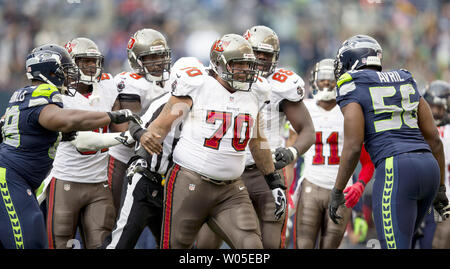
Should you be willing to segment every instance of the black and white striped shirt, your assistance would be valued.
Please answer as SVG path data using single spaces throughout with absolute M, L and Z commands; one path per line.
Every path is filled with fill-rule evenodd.
M 166 175 L 167 172 L 171 167 L 173 163 L 172 153 L 179 139 L 180 134 L 182 125 L 180 120 L 177 125 L 172 128 L 165 138 L 163 142 L 163 151 L 160 155 L 154 154 L 150 155 L 137 141 L 135 151 L 137 156 L 143 157 L 147 161 L 149 168 L 150 172 L 155 172 L 162 175 Z M 152 121 L 156 119 L 161 112 L 164 106 L 169 99 L 171 95 L 169 92 L 167 92 L 155 98 L 143 116 L 141 117 L 142 121 L 146 123 L 144 127 L 148 127 Z

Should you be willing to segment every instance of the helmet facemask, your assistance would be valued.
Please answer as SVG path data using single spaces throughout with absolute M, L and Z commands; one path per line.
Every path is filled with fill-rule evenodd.
M 257 69 L 258 71 L 260 76 L 267 77 L 274 72 L 278 62 L 279 52 L 280 51 L 271 51 L 271 52 L 263 50 L 253 47 L 253 51 L 254 51 L 256 57 Z
M 104 58 L 102 55 L 90 55 L 86 54 L 82 55 L 79 54 L 75 56 L 75 62 L 77 66 L 80 76 L 79 82 L 87 85 L 91 85 L 95 82 L 99 81 L 103 70 L 103 66 Z
M 151 47 L 153 51 L 148 51 L 144 52 L 139 55 L 134 55 L 136 59 L 136 63 L 140 66 L 136 73 L 142 74 L 150 82 L 163 82 L 168 80 L 170 73 L 171 57 L 171 53 L 170 49 L 165 49 L 161 44 L 161 50 L 155 50 L 154 47 Z
M 226 70 L 219 70 L 220 77 L 230 85 L 233 89 L 241 91 L 249 91 L 253 83 L 256 82 L 257 77 L 256 62 L 254 59 L 235 59 L 229 61 L 226 65 Z
M 316 64 L 314 68 L 311 73 L 310 80 L 310 84 L 312 88 L 312 92 L 313 96 L 316 101 L 328 101 L 336 99 L 336 83 L 334 71 L 334 61 L 331 59 L 324 59 Z

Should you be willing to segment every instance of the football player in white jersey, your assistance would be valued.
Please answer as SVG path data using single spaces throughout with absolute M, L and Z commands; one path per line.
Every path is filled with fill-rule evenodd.
M 70 143 L 64 142 L 59 145 L 50 175 L 51 181 L 49 186 L 47 204 L 48 202 L 47 228 L 49 244 L 49 248 L 66 248 L 68 240 L 74 238 L 78 223 L 81 227 L 85 248 L 98 248 L 104 239 L 111 231 L 114 225 L 115 213 L 111 191 L 108 185 L 106 168 L 108 159 L 107 148 L 93 151 L 80 151 Z M 69 41 L 66 45 L 67 50 L 77 66 L 80 74 L 80 81 L 77 85 L 73 96 L 63 96 L 63 103 L 65 107 L 96 111 L 111 111 L 116 95 L 115 85 L 110 74 L 102 73 L 103 63 L 103 56 L 94 42 L 87 38 L 80 37 Z M 100 133 L 108 133 L 108 125 L 93 131 Z
M 437 127 L 444 147 L 445 160 L 447 169 L 446 170 L 445 181 L 447 198 L 450 198 L 449 182 L 450 180 L 450 116 L 449 111 L 450 83 L 440 80 L 435 80 L 429 84 L 423 96 L 430 106 Z M 422 229 L 423 237 L 421 240 L 421 248 L 447 249 L 450 248 L 450 221 L 447 217 L 447 220 L 434 222 L 434 214 L 432 213 L 425 217 Z
M 275 152 L 275 167 L 282 176 L 286 186 L 291 185 L 283 168 L 295 160 L 300 155 L 307 151 L 314 142 L 314 127 L 309 114 L 302 101 L 304 96 L 304 82 L 302 78 L 293 72 L 282 68 L 277 68 L 280 46 L 278 37 L 273 30 L 265 26 L 253 26 L 244 33 L 244 38 L 249 41 L 257 59 L 257 66 L 260 78 L 267 79 L 271 87 L 270 102 L 262 111 L 265 121 L 265 127 L 264 132 L 268 140 L 270 149 Z M 277 217 L 273 215 L 274 198 L 272 192 L 264 182 L 264 176 L 256 166 L 250 150 L 246 149 L 246 166 L 242 178 L 246 186 L 253 204 L 257 213 L 262 234 L 264 248 L 273 249 L 285 247 L 285 236 L 287 219 L 282 211 Z M 218 248 L 220 240 L 212 239 L 212 235 L 205 226 L 200 234 L 196 246 L 200 248 Z M 284 128 L 287 119 L 291 122 L 298 134 L 296 141 L 291 147 L 285 149 L 285 140 L 283 136 Z M 286 204 L 285 198 L 281 203 Z
M 139 237 L 143 229 L 147 226 L 153 234 L 158 247 L 160 242 L 163 210 L 163 185 L 166 174 L 173 164 L 173 150 L 178 142 L 181 128 L 181 122 L 178 126 L 174 126 L 163 141 L 163 152 L 160 154 L 148 154 L 144 148 L 137 145 L 134 155 L 127 170 L 127 180 L 126 189 L 124 189 L 124 196 L 114 230 L 104 243 L 106 248 L 111 249 L 127 249 L 134 248 Z M 173 64 L 168 87 L 177 79 L 177 73 L 184 73 L 187 71 L 206 74 L 205 68 L 201 62 L 196 58 L 192 57 L 182 57 Z M 161 95 L 155 98 L 142 118 L 143 123 L 147 126 L 160 114 L 165 104 L 169 99 L 171 95 L 168 90 Z M 136 137 L 140 136 L 136 132 L 144 132 L 138 124 L 130 124 L 129 131 Z
M 257 77 L 255 57 L 251 45 L 240 35 L 228 34 L 215 41 L 210 52 L 211 69 L 208 74 L 203 74 L 194 68 L 176 74 L 178 78 L 171 85 L 172 95 L 159 116 L 150 125 L 140 138 L 141 145 L 151 153 L 159 153 L 162 149 L 161 143 L 176 121 L 182 119 L 183 128 L 178 142 L 173 154 L 174 165 L 166 177 L 161 247 L 165 249 L 170 248 L 191 248 L 202 225 L 207 222 L 211 229 L 223 238 L 231 248 L 250 248 L 257 249 L 263 247 L 257 217 L 245 186 L 240 177 L 245 167 L 245 149 L 248 144 L 258 167 L 263 172 L 267 185 L 278 195 L 272 213 L 277 214 L 284 211 L 283 204 L 279 203 L 285 187 L 279 174 L 275 171 L 270 151 L 266 144 L 261 121 L 261 110 L 268 100 L 270 89 L 266 83 L 254 83 Z
M 374 169 L 367 152 L 363 150 L 361 157 L 362 168 L 357 185 L 352 186 L 345 190 L 352 199 L 347 204 L 346 208 L 341 207 L 343 219 L 340 224 L 335 224 L 328 218 L 327 209 L 330 192 L 334 185 L 335 178 L 338 171 L 343 142 L 343 116 L 336 104 L 336 82 L 334 76 L 334 59 L 324 59 L 317 63 L 311 73 L 310 82 L 314 99 L 305 99 L 304 102 L 310 113 L 314 124 L 316 141 L 315 146 L 310 148 L 305 154 L 304 159 L 305 166 L 303 175 L 299 180 L 299 197 L 297 202 L 293 235 L 294 239 L 294 248 L 309 249 L 317 247 L 321 249 L 337 249 L 343 237 L 347 223 L 351 216 L 351 209 L 359 199 L 366 184 L 372 176 Z M 361 175 L 366 175 L 362 180 Z
M 118 93 L 116 101 L 112 110 L 116 110 L 126 108 L 141 116 L 147 111 L 149 105 L 154 98 L 161 95 L 164 91 L 163 87 L 165 82 L 169 77 L 171 58 L 171 51 L 164 36 L 158 31 L 151 29 L 141 29 L 134 33 L 128 42 L 127 49 L 128 60 L 133 72 L 123 72 L 115 76 L 114 79 Z M 108 178 L 112 187 L 114 203 L 117 212 L 119 210 L 124 177 L 129 159 L 131 158 L 134 152 L 133 148 L 122 145 L 118 145 L 109 150 Z M 114 132 L 122 132 L 128 130 L 128 123 L 119 125 L 112 125 L 111 127 Z

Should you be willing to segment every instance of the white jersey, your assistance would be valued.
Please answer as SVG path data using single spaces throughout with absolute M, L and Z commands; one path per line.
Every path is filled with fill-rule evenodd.
M 174 151 L 174 162 L 207 177 L 217 180 L 232 180 L 238 178 L 243 172 L 245 165 L 245 149 L 253 133 L 259 111 L 268 101 L 270 90 L 267 83 L 254 83 L 250 92 L 238 91 L 231 93 L 227 90 L 214 78 L 206 74 L 198 75 L 188 69 L 176 73 L 178 79 L 172 83 L 172 96 L 191 96 L 193 103 L 191 109 L 184 120 L 179 142 Z
M 446 124 L 448 125 L 438 127 L 439 133 L 443 143 L 445 158 L 445 163 L 446 167 L 445 171 L 445 181 L 447 197 L 450 199 L 450 124 Z
M 285 69 L 277 68 L 274 73 L 267 78 L 267 82 L 270 84 L 271 92 L 269 99 L 270 99 L 270 103 L 262 109 L 262 116 L 263 114 L 265 124 L 264 133 L 272 150 L 285 145 L 284 130 L 287 120 L 284 112 L 280 112 L 280 105 L 281 101 L 286 100 L 294 102 L 297 102 L 302 100 L 304 96 L 304 86 L 305 84 L 302 78 L 293 72 Z M 247 149 L 246 156 L 246 165 L 254 164 L 254 160 L 248 147 Z
M 103 149 L 99 151 L 92 151 L 80 152 L 69 142 L 61 142 L 58 147 L 52 169 L 51 176 L 62 180 L 83 183 L 95 183 L 102 182 L 107 180 L 107 153 L 108 149 Z M 103 74 L 102 79 L 99 83 L 94 83 L 92 94 L 85 96 L 77 92 L 73 97 L 62 95 L 64 108 L 106 112 L 110 111 L 116 98 L 117 93 L 112 78 L 111 74 Z M 95 130 L 94 132 L 104 133 L 108 132 L 108 125 Z
M 304 102 L 311 116 L 314 126 L 316 134 L 316 140 L 315 144 L 311 146 L 304 156 L 304 162 L 305 164 L 303 177 L 312 183 L 327 189 L 332 189 L 335 183 L 336 178 L 340 162 L 340 158 L 343 146 L 344 138 L 344 118 L 338 105 L 329 111 L 326 110 L 317 105 L 315 99 L 305 99 Z M 347 186 L 351 185 L 352 183 L 349 179 Z
M 118 94 L 124 96 L 131 96 L 134 98 L 139 98 L 141 105 L 141 111 L 137 114 L 141 116 L 146 112 L 150 104 L 154 98 L 163 94 L 165 90 L 161 87 L 147 80 L 142 76 L 135 73 L 126 72 L 122 72 L 114 77 L 114 80 Z M 110 155 L 121 162 L 126 164 L 132 156 L 134 152 L 134 148 L 132 146 L 131 148 L 121 144 L 110 148 L 109 153 Z

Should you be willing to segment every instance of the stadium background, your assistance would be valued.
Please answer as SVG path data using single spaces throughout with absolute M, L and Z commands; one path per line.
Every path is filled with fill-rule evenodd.
M 385 69 L 406 68 L 412 72 L 422 90 L 429 81 L 436 79 L 450 80 L 450 2 L 434 0 L 427 1 L 415 0 L 260 0 L 231 1 L 223 0 L 0 0 L 0 110 L 4 111 L 12 91 L 27 84 L 24 65 L 27 54 L 36 46 L 50 42 L 62 45 L 74 37 L 83 36 L 93 39 L 98 45 L 105 57 L 105 71 L 114 75 L 129 69 L 126 56 L 126 47 L 129 37 L 137 30 L 145 27 L 157 29 L 165 35 L 172 50 L 173 62 L 183 56 L 196 56 L 207 65 L 212 40 L 226 33 L 242 33 L 251 26 L 261 24 L 269 26 L 277 32 L 281 43 L 280 66 L 293 68 L 307 83 L 311 66 L 322 58 L 335 56 L 336 51 L 341 42 L 350 36 L 359 33 L 367 34 L 376 38 L 383 48 L 383 64 Z

